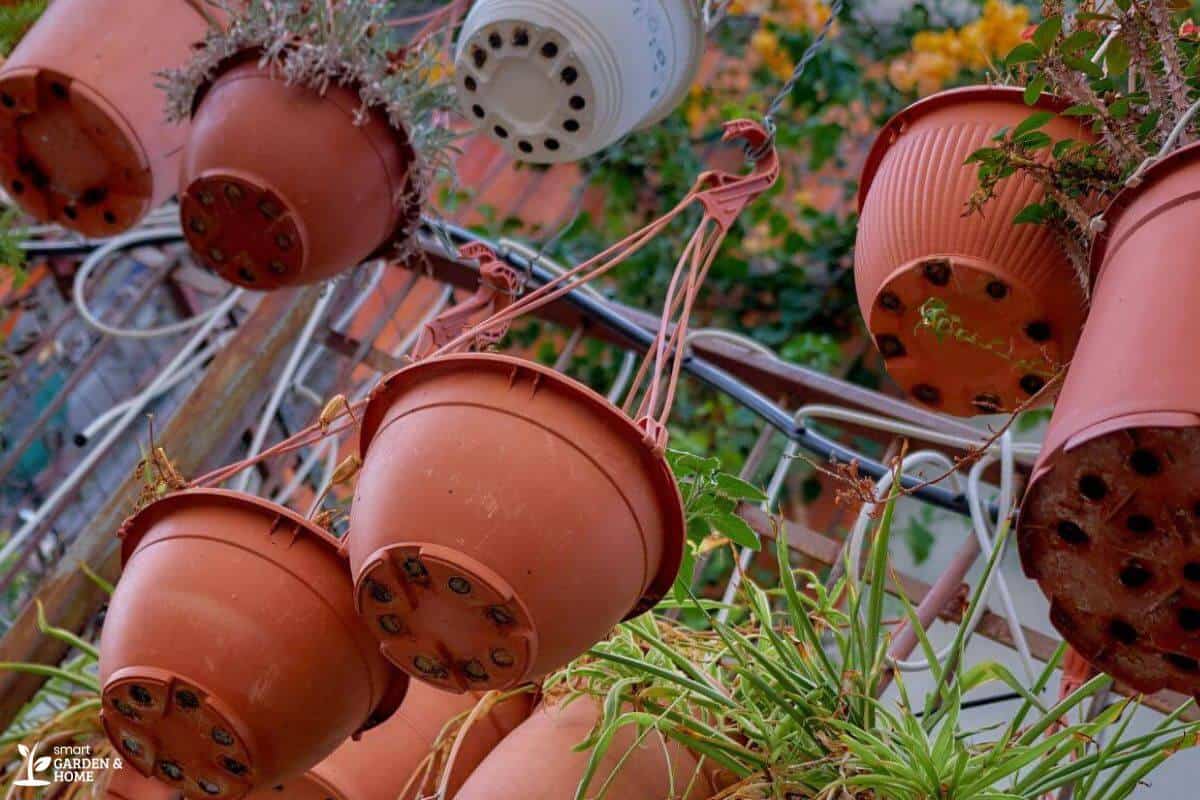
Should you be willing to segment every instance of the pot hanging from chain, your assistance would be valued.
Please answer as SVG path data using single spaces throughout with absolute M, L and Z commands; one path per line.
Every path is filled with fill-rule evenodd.
M 251 495 L 220 490 L 194 489 L 171 494 L 143 509 L 121 528 L 124 572 L 110 603 L 101 641 L 102 722 L 108 736 L 126 763 L 192 798 L 235 799 L 311 768 L 351 735 L 385 720 L 401 704 L 408 679 L 390 668 L 354 612 L 349 577 L 336 539 L 297 514 Z
M 363 463 L 352 508 L 348 546 L 358 610 L 391 661 L 412 676 L 450 691 L 508 688 L 543 676 L 579 655 L 620 621 L 651 609 L 672 585 L 682 559 L 686 525 L 679 492 L 665 457 L 666 427 L 686 342 L 687 322 L 698 292 L 730 225 L 743 208 L 778 178 L 778 162 L 763 128 L 743 121 L 727 125 L 727 138 L 746 138 L 760 155 L 751 176 L 708 173 L 672 213 L 513 303 L 520 277 L 484 247 L 465 248 L 463 256 L 481 260 L 482 289 L 429 327 L 418 362 L 388 377 L 373 391 L 363 417 L 360 446 Z M 457 351 L 497 342 L 510 322 L 611 269 L 695 203 L 706 211 L 681 257 L 669 290 L 659 334 L 644 360 L 624 410 L 582 384 L 544 366 L 503 355 Z M 488 310 L 492 315 L 466 333 L 460 333 L 472 313 Z
M 186 60 L 194 44 L 204 39 L 210 7 L 201 0 L 55 0 L 0 69 L 0 181 L 13 201 L 33 218 L 59 224 L 89 236 L 109 236 L 130 228 L 177 191 L 179 155 L 187 130 L 164 120 L 162 95 L 155 85 L 155 72 Z
M 563 705 L 543 705 L 495 749 L 471 775 L 455 800 L 524 800 L 528 798 L 572 799 L 587 769 L 590 753 L 576 748 L 588 738 L 600 717 L 598 703 L 587 696 Z M 596 769 L 588 797 L 607 784 L 607 796 L 624 800 L 705 800 L 716 792 L 695 757 L 682 746 L 652 730 L 642 741 L 636 726 L 622 726 L 612 737 L 608 750 Z
M 256 52 L 229 61 L 197 98 L 183 160 L 181 222 L 187 240 L 198 259 L 230 282 L 260 291 L 328 279 L 411 235 L 421 212 L 412 182 L 413 155 L 404 131 L 393 128 L 381 111 L 365 108 L 357 91 L 334 83 L 322 93 L 303 85 L 286 83 L 275 67 L 259 65 Z
M 1121 192 L 1104 215 L 1105 227 L 1094 245 L 1093 268 L 1097 276 L 1089 318 L 1057 404 L 1023 507 L 1017 533 L 1024 570 L 1051 600 L 1051 622 L 1087 661 L 1145 693 L 1167 688 L 1191 695 L 1200 694 L 1200 435 L 1200 382 L 1190 345 L 1200 333 L 1196 312 L 1200 295 L 1194 264 L 1200 236 L 1191 216 L 1200 209 L 1195 188 L 1200 180 L 1200 144 L 1177 150 L 1145 172 L 1139 185 Z
M 1067 105 L 1044 95 L 1032 108 L 1024 103 L 1022 90 L 1012 87 L 971 87 L 941 92 L 906 109 L 886 124 L 869 155 L 860 183 L 860 221 L 855 253 L 855 277 L 861 310 L 890 375 L 910 395 L 928 407 L 960 416 L 1013 410 L 1037 394 L 1073 354 L 1085 315 L 1086 289 L 1048 226 L 1012 223 L 1017 211 L 1044 198 L 1042 186 L 1023 174 L 1004 179 L 983 212 L 966 214 L 967 202 L 978 188 L 977 165 L 965 163 L 975 150 L 995 145 L 993 137 L 1003 129 L 1015 127 L 1036 110 L 1060 111 Z M 1057 116 L 1040 129 L 1056 140 L 1091 141 L 1094 137 L 1080 120 Z M 935 306 L 950 330 L 939 329 L 928 316 Z
M 254 793 L 246 800 L 269 800 L 283 796 L 291 800 L 414 800 L 434 796 L 441 778 L 440 772 L 444 764 L 433 759 L 433 750 L 447 725 L 458 718 L 461 726 L 482 697 L 477 694 L 452 694 L 419 684 L 413 684 L 401 707 L 391 719 L 354 741 L 347 741 L 327 759 L 303 776 Z M 532 697 L 529 693 L 517 695 L 498 703 L 471 722 L 457 751 L 446 784 L 446 797 L 453 797 L 466 779 L 499 742 L 528 717 L 531 711 Z
M 648 0 L 634 4 L 585 0 L 477 0 L 465 22 L 458 43 L 456 70 L 460 106 L 465 117 L 505 148 L 515 159 L 539 163 L 571 162 L 601 151 L 629 133 L 660 122 L 683 101 L 699 67 L 705 44 L 704 25 L 699 5 L 693 0 Z

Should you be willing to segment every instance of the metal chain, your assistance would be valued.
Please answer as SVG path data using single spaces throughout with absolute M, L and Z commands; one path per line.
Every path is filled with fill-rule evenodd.
M 845 0 L 834 0 L 830 7 L 830 14 L 823 26 L 797 63 L 790 77 L 768 106 L 762 120 L 770 139 L 757 153 L 748 153 L 752 159 L 767 148 L 773 146 L 777 128 L 775 118 L 799 82 L 809 64 L 821 50 L 828 38 L 834 24 L 842 10 Z

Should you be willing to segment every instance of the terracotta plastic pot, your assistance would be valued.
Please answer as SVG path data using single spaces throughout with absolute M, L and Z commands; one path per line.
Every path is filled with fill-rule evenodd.
M 996 196 L 981 213 L 964 216 L 966 204 L 978 186 L 977 165 L 963 163 L 977 149 L 995 144 L 991 139 L 1001 128 L 1013 128 L 1036 110 L 1024 104 L 1021 90 L 1013 87 L 971 87 L 943 92 L 918 102 L 889 121 L 871 150 L 860 184 L 860 219 L 855 258 L 855 274 L 860 307 L 890 374 L 905 391 L 925 405 L 951 414 L 966 415 L 1012 410 L 1043 388 L 1046 381 L 1073 353 L 1085 315 L 1085 295 L 1071 263 L 1047 226 L 1012 223 L 1020 209 L 1043 198 L 1043 191 L 1030 177 L 1014 176 L 1001 183 Z M 958 341 L 952 334 L 939 337 L 921 325 L 921 308 L 929 299 L 942 300 L 976 342 Z M 1058 116 L 1041 129 L 1055 139 L 1088 140 L 1092 136 L 1078 120 Z M 1036 107 L 1057 112 L 1064 105 L 1044 95 Z
M 144 777 L 131 768 L 127 767 L 112 773 L 104 796 L 106 800 L 179 800 L 182 796 L 179 791 L 151 778 Z
M 575 752 L 575 747 L 587 739 L 599 716 L 599 707 L 587 697 L 565 705 L 539 707 L 533 716 L 503 741 L 469 778 L 454 800 L 572 800 L 591 756 L 589 752 Z M 714 790 L 694 756 L 681 746 L 651 733 L 639 745 L 637 728 L 625 727 L 617 732 L 593 779 L 591 797 L 613 776 L 606 796 L 623 800 L 703 800 L 713 795 Z
M 434 775 L 430 784 L 422 785 L 418 779 L 410 785 L 410 781 L 428 756 L 447 722 L 470 711 L 481 697 L 476 694 L 452 694 L 414 683 L 399 711 L 388 721 L 355 741 L 347 741 L 332 755 L 304 776 L 255 793 L 247 800 L 269 800 L 283 796 L 291 800 L 415 800 L 433 795 L 440 775 Z M 472 725 L 453 767 L 447 797 L 452 798 L 467 778 L 500 741 L 530 715 L 532 695 L 519 695 L 494 708 Z
M 134 226 L 147 212 L 177 192 L 179 154 L 187 133 L 186 126 L 168 124 L 164 118 L 162 91 L 156 87 L 155 72 L 181 64 L 190 56 L 192 45 L 203 39 L 208 24 L 196 7 L 201 0 L 55 0 L 0 69 L 0 180 L 13 200 L 33 217 L 68 227 L 90 236 L 109 236 Z
M 388 667 L 371 635 L 355 616 L 348 573 L 336 539 L 289 510 L 252 496 L 220 490 L 191 490 L 167 496 L 130 519 L 122 529 L 124 572 L 110 603 L 101 642 L 102 722 L 110 739 L 129 765 L 195 798 L 241 798 L 251 790 L 306 771 L 336 749 L 348 736 L 388 718 L 404 697 L 408 678 Z
M 1191 145 L 1151 168 L 1140 187 L 1121 193 L 1106 214 L 1107 230 L 1094 246 L 1093 269 L 1099 268 L 1089 319 L 1063 389 L 1021 513 L 1018 535 L 1024 569 L 1051 599 L 1053 623 L 1086 660 L 1146 693 L 1166 687 L 1191 694 L 1200 693 L 1200 374 L 1195 367 L 1192 344 L 1200 334 L 1200 285 L 1193 262 L 1200 247 L 1200 230 L 1193 215 L 1200 212 L 1200 147 Z
M 462 113 L 519 160 L 545 164 L 577 160 L 606 148 L 630 132 L 656 124 L 674 110 L 685 97 L 700 66 L 705 47 L 705 30 L 698 4 L 690 0 L 648 0 L 631 5 L 590 0 L 478 0 L 467 17 L 459 41 L 455 65 Z
M 232 60 L 198 99 L 183 160 L 181 211 L 184 234 L 199 260 L 231 282 L 256 290 L 319 282 L 357 265 L 387 244 L 407 234 L 420 216 L 408 181 L 413 157 L 404 132 L 393 129 L 380 112 L 367 113 L 363 125 L 355 122 L 364 105 L 355 90 L 335 85 L 322 94 L 303 86 L 287 84 L 258 65 L 255 53 Z
M 679 568 L 684 538 L 684 518 L 679 492 L 665 459 L 644 442 L 642 432 L 620 410 L 588 388 L 548 368 L 510 356 L 467 353 L 428 360 L 396 372 L 376 389 L 366 410 L 361 435 L 362 468 L 352 509 L 349 554 L 356 579 L 355 602 L 389 659 L 415 677 L 451 691 L 516 686 L 562 666 L 601 638 L 620 620 L 651 609 L 669 588 Z

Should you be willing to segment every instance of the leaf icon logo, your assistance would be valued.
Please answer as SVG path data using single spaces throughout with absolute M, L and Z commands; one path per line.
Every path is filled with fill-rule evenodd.
M 15 781 L 13 785 L 19 787 L 40 787 L 49 786 L 52 782 L 36 778 L 35 773 L 44 771 L 50 767 L 52 759 L 48 756 L 35 758 L 40 743 L 36 743 L 32 749 L 21 743 L 17 745 L 19 754 L 25 759 L 26 771 L 26 778 Z

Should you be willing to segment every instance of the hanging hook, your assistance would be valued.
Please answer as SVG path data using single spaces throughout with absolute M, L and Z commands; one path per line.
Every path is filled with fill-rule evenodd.
M 696 196 L 709 214 L 726 232 L 746 207 L 775 184 L 780 174 L 780 163 L 772 134 L 760 123 L 745 118 L 728 122 L 724 126 L 723 141 L 745 140 L 748 155 L 755 165 L 748 175 L 739 175 L 722 171 L 711 171 L 703 174 L 696 185 L 700 188 Z

